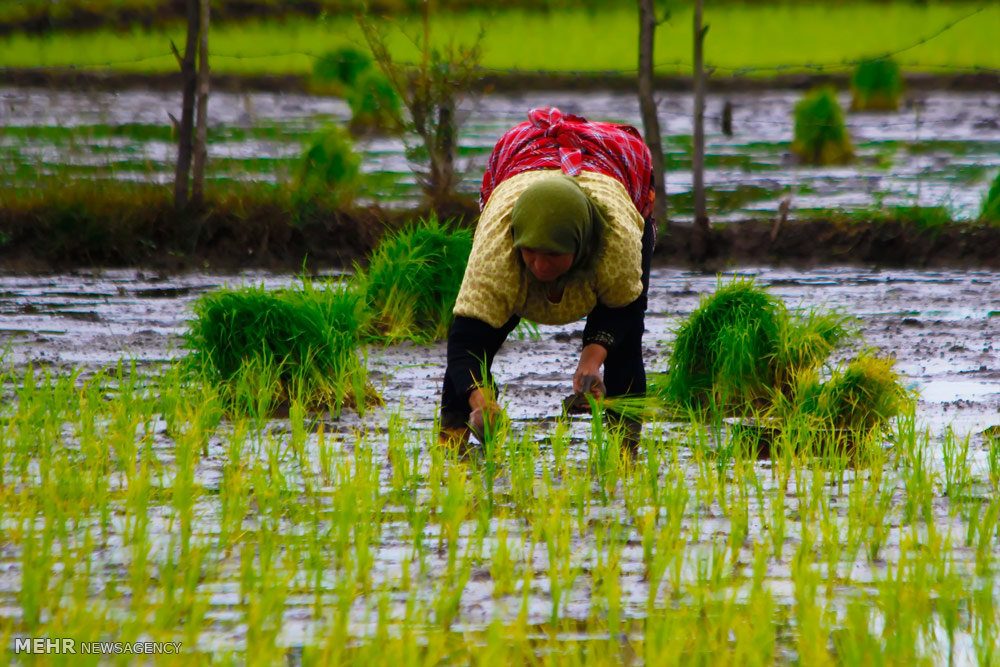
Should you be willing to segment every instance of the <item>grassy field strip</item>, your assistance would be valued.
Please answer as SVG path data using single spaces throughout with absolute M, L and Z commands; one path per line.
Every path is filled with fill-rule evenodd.
M 710 27 L 706 42 L 706 62 L 721 75 L 744 73 L 762 76 L 812 70 L 819 64 L 835 71 L 849 71 L 848 63 L 895 51 L 905 70 L 936 72 L 973 68 L 1000 68 L 1000 45 L 995 38 L 995 26 L 1000 25 L 1000 5 L 993 3 L 895 3 L 730 6 L 706 10 L 705 21 Z M 482 66 L 494 70 L 613 71 L 635 72 L 638 23 L 634 7 L 588 11 L 558 10 L 542 13 L 515 10 L 435 15 L 432 31 L 443 40 L 459 34 L 472 39 L 484 27 Z M 310 73 L 315 58 L 344 44 L 364 44 L 357 26 L 351 17 L 335 17 L 214 26 L 211 35 L 212 70 L 221 73 Z M 94 33 L 35 36 L 15 34 L 0 41 L 0 67 L 75 67 L 145 72 L 172 72 L 178 68 L 169 48 L 170 40 L 183 45 L 183 30 L 122 32 L 104 30 Z M 660 73 L 690 73 L 691 21 L 689 9 L 676 11 L 657 31 L 656 58 Z M 415 18 L 398 18 L 399 30 L 388 37 L 395 57 L 412 59 L 417 56 L 410 37 L 419 33 Z

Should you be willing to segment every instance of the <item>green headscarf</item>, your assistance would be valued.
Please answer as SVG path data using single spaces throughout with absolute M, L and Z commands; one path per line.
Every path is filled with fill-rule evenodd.
M 511 227 L 515 248 L 527 248 L 563 254 L 571 253 L 575 256 L 571 270 L 588 265 L 596 252 L 605 220 L 601 209 L 582 189 L 574 179 L 567 176 L 559 175 L 541 180 L 531 185 L 519 196 L 512 210 Z

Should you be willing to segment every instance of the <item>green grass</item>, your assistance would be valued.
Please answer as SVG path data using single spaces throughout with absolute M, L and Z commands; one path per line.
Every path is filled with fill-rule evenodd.
M 1000 22 L 1000 6 L 989 4 L 983 11 L 920 45 L 914 43 L 983 6 L 976 3 L 892 3 L 723 5 L 704 14 L 710 29 L 706 41 L 706 63 L 717 68 L 717 77 L 741 71 L 763 76 L 795 71 L 815 71 L 817 65 L 832 66 L 832 71 L 849 71 L 853 63 L 899 49 L 908 49 L 898 57 L 904 70 L 948 72 L 955 68 L 1000 68 L 1000 47 L 991 28 Z M 532 12 L 520 9 L 435 14 L 433 35 L 477 35 L 480 25 L 485 26 L 482 66 L 496 70 L 635 71 L 638 25 L 634 7 Z M 211 39 L 213 72 L 311 74 L 316 60 L 333 49 L 364 45 L 359 29 L 349 17 L 329 16 L 321 20 L 291 18 L 286 21 L 220 25 L 213 28 Z M 125 32 L 103 31 L 88 34 L 37 36 L 15 34 L 0 42 L 0 67 L 47 67 L 60 66 L 154 72 L 176 71 L 176 63 L 169 50 L 169 42 L 183 43 L 183 30 Z M 690 9 L 680 9 L 657 30 L 656 59 L 660 73 L 690 73 L 691 55 Z M 395 58 L 412 61 L 417 55 L 409 36 L 419 33 L 417 18 L 395 17 L 403 31 L 388 35 Z
M 939 232 L 950 226 L 963 223 L 954 221 L 950 212 L 943 206 L 874 206 L 854 210 L 834 209 L 822 209 L 807 211 L 801 211 L 800 215 L 816 218 L 826 218 L 840 223 L 865 225 L 876 224 L 891 224 L 898 223 L 918 229 L 933 232 Z

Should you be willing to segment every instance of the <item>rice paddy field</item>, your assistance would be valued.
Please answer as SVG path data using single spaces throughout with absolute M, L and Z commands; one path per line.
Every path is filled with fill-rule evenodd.
M 192 338 L 213 297 L 241 290 L 265 301 L 273 294 L 314 296 L 323 317 L 350 272 L 308 277 L 260 272 L 163 274 L 94 268 L 49 275 L 0 274 L 0 664 L 562 665 L 1000 665 L 1000 276 L 994 271 L 811 267 L 808 271 L 747 265 L 716 275 L 659 266 L 652 273 L 643 352 L 650 371 L 664 371 L 682 326 L 725 281 L 747 276 L 796 314 L 831 312 L 860 331 L 821 370 L 827 378 L 858 353 L 892 359 L 906 408 L 876 431 L 788 428 L 712 413 L 652 414 L 634 451 L 597 415 L 562 415 L 562 400 L 570 391 L 583 325 L 521 327 L 507 341 L 494 365 L 505 419 L 482 447 L 459 451 L 438 443 L 437 402 L 447 352 L 439 329 L 414 337 L 409 325 L 392 329 L 392 316 L 418 307 L 398 301 L 374 316 L 380 339 L 351 338 L 351 353 L 309 378 L 335 399 L 323 404 L 288 391 L 277 405 L 267 375 L 237 375 L 231 391 L 190 371 Z M 855 160 L 842 166 L 805 167 L 792 154 L 793 115 L 801 90 L 709 94 L 706 181 L 711 219 L 723 224 L 773 216 L 789 200 L 793 216 L 838 216 L 863 222 L 906 209 L 912 224 L 932 226 L 976 219 L 1000 166 L 1000 92 L 905 90 L 900 111 L 846 114 Z M 1000 64 L 995 3 L 743 4 L 708 13 L 707 59 L 716 77 L 800 72 L 847 73 L 858 59 L 891 52 L 908 73 L 994 73 Z M 73 182 L 107 190 L 132 182 L 171 186 L 180 93 L 141 89 L 108 92 L 0 86 L 0 199 Z M 215 186 L 290 189 L 303 151 L 319 130 L 351 121 L 346 101 L 320 94 L 214 92 L 209 105 L 209 178 Z M 435 35 L 482 35 L 485 70 L 635 71 L 635 10 L 607 6 L 587 12 L 508 10 L 435 16 Z M 184 41 L 180 28 L 8 36 L 0 40 L 0 67 L 59 68 L 161 74 L 176 69 L 168 40 Z M 322 53 L 362 39 L 352 18 L 221 24 L 212 30 L 212 71 L 239 74 L 307 74 Z M 473 196 L 495 139 L 534 106 L 552 105 L 595 119 L 642 125 L 634 94 L 554 90 L 465 96 L 459 100 L 461 191 Z M 356 203 L 411 209 L 422 195 L 406 150 L 414 137 L 356 136 L 363 181 Z M 691 94 L 660 92 L 659 99 L 671 219 L 691 220 Z M 657 72 L 688 73 L 691 15 L 678 8 L 658 30 Z M 372 292 L 393 290 L 374 276 L 375 256 L 339 315 L 357 317 Z M 401 15 L 389 41 L 397 57 L 410 57 L 416 19 Z M 733 107 L 733 134 L 720 128 L 726 102 Z M 445 288 L 432 271 L 414 282 Z M 351 367 L 349 380 L 334 378 L 339 363 Z
M 791 199 L 792 216 L 837 213 L 863 218 L 900 207 L 925 209 L 923 224 L 976 218 L 990 184 L 1000 167 L 1000 93 L 924 91 L 906 93 L 901 111 L 849 113 L 845 120 L 858 158 L 851 164 L 833 167 L 799 166 L 791 153 L 793 107 L 801 95 L 795 91 L 777 90 L 770 92 L 710 94 L 707 105 L 706 181 L 711 218 L 721 221 L 773 216 L 783 199 Z M 180 100 L 176 94 L 137 90 L 89 93 L 35 88 L 0 88 L 2 131 L 0 135 L 0 188 L 28 190 L 71 180 L 96 183 L 147 182 L 169 185 L 173 178 L 173 139 L 168 114 L 179 114 Z M 319 129 L 351 119 L 346 102 L 334 97 L 256 92 L 244 94 L 215 93 L 209 107 L 209 178 L 218 184 L 251 182 L 280 188 L 288 186 L 305 146 Z M 500 134 L 535 106 L 552 105 L 593 118 L 641 124 L 636 96 L 622 93 L 553 91 L 468 97 L 460 102 L 459 167 L 465 172 L 459 190 L 475 195 L 487 156 Z M 404 147 L 414 139 L 367 135 L 355 141 L 365 179 L 359 200 L 394 207 L 411 207 L 422 196 Z M 658 96 L 665 151 L 670 214 L 677 220 L 691 219 L 691 95 L 661 92 Z M 725 102 L 733 104 L 733 135 L 724 135 L 719 124 Z M 840 105 L 848 107 L 848 93 L 843 92 Z
M 859 60 L 896 52 L 907 71 L 940 72 L 988 70 L 1000 67 L 1000 48 L 994 38 L 1000 10 L 993 2 L 891 2 L 771 3 L 719 3 L 705 7 L 705 23 L 711 27 L 706 40 L 706 63 L 721 76 L 741 73 L 767 77 L 779 72 L 806 71 L 846 72 Z M 638 25 L 635 6 L 628 2 L 589 9 L 561 7 L 542 11 L 497 6 L 493 11 L 433 12 L 431 30 L 440 45 L 453 39 L 471 42 L 482 29 L 483 67 L 491 70 L 635 72 Z M 231 73 L 310 73 L 317 57 L 344 45 L 364 44 L 360 30 L 350 13 L 306 18 L 290 16 L 282 20 L 221 23 L 211 29 L 213 71 Z M 94 32 L 37 35 L 15 32 L 0 41 L 0 67 L 60 67 L 157 73 L 178 70 L 169 43 L 184 44 L 184 27 L 169 29 L 104 29 Z M 657 29 L 656 62 L 659 73 L 691 73 L 692 18 L 690 2 L 660 8 L 664 20 Z M 398 59 L 415 61 L 414 35 L 423 34 L 419 15 L 399 12 L 390 17 L 390 48 Z
M 444 364 L 445 344 L 368 346 L 363 357 L 385 404 L 334 416 L 292 402 L 284 415 L 226 413 L 217 391 L 177 371 L 194 302 L 224 285 L 286 288 L 298 282 L 293 276 L 268 274 L 155 276 L 129 271 L 0 277 L 0 335 L 5 344 L 0 415 L 0 652 L 16 664 L 131 662 L 135 655 L 14 654 L 18 638 L 71 638 L 77 641 L 180 642 L 179 653 L 152 655 L 154 662 L 288 664 L 919 664 L 990 665 L 998 662 L 997 564 L 1000 461 L 997 340 L 1000 300 L 995 272 L 819 268 L 806 272 L 745 266 L 741 271 L 793 309 L 840 309 L 860 325 L 864 344 L 897 357 L 896 370 L 919 399 L 858 457 L 826 453 L 823 433 L 788 435 L 769 460 L 747 455 L 731 422 L 652 420 L 634 456 L 590 417 L 560 418 L 560 399 L 568 392 L 581 326 L 544 327 L 508 341 L 495 363 L 511 425 L 472 459 L 436 445 L 436 396 Z M 676 328 L 717 285 L 716 276 L 657 268 L 651 282 L 645 351 L 650 370 L 662 370 Z

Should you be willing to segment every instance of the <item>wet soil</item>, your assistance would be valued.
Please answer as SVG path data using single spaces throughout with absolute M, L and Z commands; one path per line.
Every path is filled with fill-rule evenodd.
M 791 307 L 839 308 L 860 320 L 866 344 L 897 358 L 897 367 L 909 385 L 921 392 L 917 416 L 939 433 L 950 424 L 982 441 L 979 433 L 1000 420 L 1000 273 L 981 270 L 886 270 L 823 266 L 805 270 L 750 266 L 737 271 L 755 277 Z M 67 368 L 82 365 L 93 371 L 114 364 L 122 358 L 153 365 L 182 355 L 181 338 L 193 299 L 221 285 L 260 284 L 278 288 L 294 281 L 290 274 L 247 272 L 226 275 L 194 273 L 167 276 L 131 271 L 103 271 L 43 276 L 0 276 L 0 346 L 10 343 L 7 359 L 17 365 L 37 363 Z M 514 418 L 526 422 L 544 422 L 558 414 L 560 402 L 568 392 L 582 333 L 582 323 L 558 327 L 541 327 L 538 341 L 513 335 L 498 354 L 495 370 Z M 405 344 L 368 350 L 371 373 L 390 407 L 403 403 L 408 417 L 419 425 L 433 422 L 446 349 L 443 342 L 428 347 Z M 700 297 L 715 290 L 716 274 L 659 267 L 652 274 L 644 353 L 650 370 L 663 370 L 665 349 L 677 325 L 697 306 Z M 377 410 L 365 419 L 383 423 L 386 417 Z

